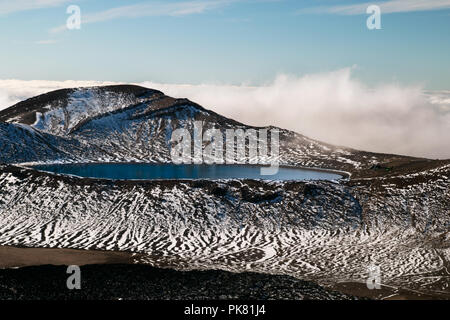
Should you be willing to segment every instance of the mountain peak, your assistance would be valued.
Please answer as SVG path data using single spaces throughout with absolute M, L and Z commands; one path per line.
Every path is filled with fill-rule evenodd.
M 115 86 L 92 87 L 56 90 L 24 101 L 0 112 L 0 151 L 0 161 L 7 163 L 19 163 L 33 161 L 112 161 L 170 162 L 170 136 L 178 127 L 192 131 L 195 121 L 202 121 L 205 130 L 214 128 L 224 132 L 228 129 L 259 129 L 222 116 L 187 99 L 182 99 L 166 96 L 160 91 L 132 85 L 117 85 Z M 323 143 L 294 132 L 269 126 L 261 129 L 278 129 L 280 142 L 280 164 L 285 165 L 328 168 L 352 172 L 353 177 L 357 176 L 394 174 L 406 165 L 415 162 L 414 170 L 419 171 L 430 165 L 426 160 L 393 155 L 369 153 Z M 386 173 L 369 169 L 377 164 L 394 169 Z M 439 162 L 433 162 L 431 166 L 441 166 Z
M 0 111 L 0 121 L 7 122 L 16 122 L 31 125 L 38 121 L 39 114 L 43 115 L 49 112 L 57 110 L 66 110 L 78 104 L 78 108 L 87 106 L 87 113 L 91 111 L 88 105 L 107 99 L 115 100 L 115 102 L 131 102 L 145 99 L 152 96 L 163 96 L 164 94 L 160 91 L 147 88 L 135 85 L 111 85 L 109 86 L 83 87 L 78 88 L 60 89 L 39 95 L 20 102 L 6 109 Z M 100 112 L 106 112 L 117 107 L 117 105 L 111 105 L 104 110 L 97 110 Z

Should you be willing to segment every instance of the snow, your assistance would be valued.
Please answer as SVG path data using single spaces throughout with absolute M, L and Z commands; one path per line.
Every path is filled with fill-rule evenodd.
M 19 165 L 13 167 L 0 164 L 0 245 L 111 250 L 120 250 L 144 253 L 145 257 L 139 262 L 182 269 L 220 269 L 238 272 L 251 271 L 287 274 L 327 284 L 342 281 L 364 281 L 369 263 L 375 262 L 381 265 L 383 281 L 387 284 L 426 289 L 438 285 L 447 290 L 445 273 L 450 257 L 449 249 L 450 207 L 449 164 L 405 175 L 343 180 L 332 182 L 321 181 L 297 183 L 229 180 L 213 181 L 132 182 L 122 183 L 34 173 L 24 166 L 31 163 L 104 162 L 136 161 L 141 162 L 171 162 L 168 139 L 175 128 L 193 129 L 195 120 L 205 120 L 204 130 L 211 128 L 245 128 L 188 103 L 160 109 L 156 99 L 124 93 L 108 93 L 96 88 L 75 90 L 65 106 L 50 102 L 36 117 L 36 122 L 31 126 L 18 123 L 0 123 L 0 162 Z M 374 163 L 382 163 L 390 159 L 387 155 L 366 154 L 341 147 L 333 147 L 286 130 L 280 130 L 280 165 L 325 168 L 353 173 Z M 275 191 L 281 195 L 273 201 L 252 201 L 242 193 L 246 188 L 252 196 Z M 215 187 L 225 190 L 225 195 L 214 194 Z

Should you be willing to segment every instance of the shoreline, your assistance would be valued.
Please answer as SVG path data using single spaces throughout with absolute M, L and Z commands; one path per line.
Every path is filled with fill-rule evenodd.
M 68 161 L 38 162 L 14 163 L 8 164 L 15 166 L 54 175 L 64 175 L 81 179 L 105 180 L 110 181 L 122 180 L 139 182 L 142 181 L 159 181 L 172 180 L 176 181 L 195 180 L 209 180 L 213 181 L 224 180 L 246 180 L 246 178 L 215 179 L 191 179 L 187 178 L 177 179 L 113 179 L 89 177 L 85 177 L 68 174 L 61 174 L 43 170 L 36 169 L 35 166 L 48 165 L 68 165 L 107 164 L 138 164 L 161 165 L 171 165 L 174 163 L 168 162 L 141 162 L 137 161 L 123 162 L 111 161 L 113 162 L 89 161 L 82 162 Z M 277 167 L 288 169 L 296 169 L 308 171 L 336 174 L 342 176 L 336 181 L 349 180 L 352 174 L 350 172 L 336 169 L 315 167 L 298 166 L 286 164 L 281 164 Z M 270 167 L 270 164 L 264 165 L 259 164 L 237 163 L 231 164 L 211 164 L 215 166 L 238 166 L 261 167 Z M 281 180 L 284 181 L 310 181 L 308 180 Z M 255 180 L 272 181 L 269 179 L 253 179 Z M 201 165 L 208 165 L 206 164 L 198 164 Z M 324 180 L 327 181 L 334 181 L 332 180 Z M 185 165 L 184 163 L 179 165 Z M 196 165 L 195 163 L 190 165 Z

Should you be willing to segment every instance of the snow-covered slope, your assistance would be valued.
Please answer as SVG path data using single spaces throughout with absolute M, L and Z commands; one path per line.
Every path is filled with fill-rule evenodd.
M 228 128 L 257 129 L 219 115 L 186 99 L 176 99 L 166 96 L 161 92 L 140 87 L 139 86 L 113 86 L 60 90 L 29 99 L 0 112 L 0 120 L 8 124 L 2 124 L 2 131 L 8 134 L 0 134 L 0 150 L 6 150 L 0 153 L 0 162 L 9 163 L 17 163 L 33 161 L 47 162 L 62 161 L 121 161 L 170 162 L 170 145 L 168 139 L 175 128 L 186 128 L 192 131 L 194 121 L 203 121 L 204 130 L 211 128 L 217 128 L 223 131 Z M 368 168 L 379 163 L 401 163 L 421 160 L 401 156 L 377 154 L 359 151 L 343 147 L 338 147 L 317 141 L 287 130 L 279 129 L 280 133 L 280 163 L 285 164 L 312 167 L 324 167 L 353 172 Z M 21 158 L 9 150 L 10 141 L 26 141 Z M 53 154 L 43 151 L 38 160 L 34 154 L 44 141 L 59 152 Z M 40 140 L 35 136 L 30 138 L 28 133 L 38 133 L 46 138 Z M 29 159 L 26 159 L 26 152 L 30 152 Z M 268 130 L 275 128 L 267 126 Z
M 139 258 L 139 262 L 180 269 L 222 269 L 234 271 L 250 270 L 271 273 L 282 273 L 331 285 L 339 281 L 365 281 L 369 266 L 374 263 L 381 267 L 383 284 L 449 295 L 450 227 L 450 161 L 438 161 L 364 152 L 319 142 L 280 128 L 280 163 L 285 164 L 327 168 L 347 171 L 352 174 L 351 179 L 338 182 L 275 182 L 246 180 L 117 182 L 67 177 L 38 172 L 17 165 L 27 162 L 55 162 L 123 161 L 170 162 L 170 144 L 167 138 L 176 127 L 192 128 L 194 121 L 203 121 L 206 128 L 251 128 L 234 120 L 223 117 L 188 100 L 170 98 L 157 91 L 130 86 L 68 90 L 40 96 L 21 103 L 0 114 L 0 152 L 0 205 L 0 244 L 47 247 L 123 250 L 145 253 L 148 258 Z

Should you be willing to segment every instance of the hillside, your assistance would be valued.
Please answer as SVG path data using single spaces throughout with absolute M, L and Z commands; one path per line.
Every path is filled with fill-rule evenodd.
M 63 162 L 112 162 L 117 161 L 170 162 L 170 132 L 179 127 L 192 129 L 194 121 L 203 121 L 206 128 L 217 128 L 223 131 L 229 128 L 252 128 L 237 121 L 223 117 L 186 99 L 173 99 L 158 91 L 132 86 L 115 86 L 61 90 L 24 101 L 0 113 L 0 192 L 0 245 L 62 248 L 111 250 L 141 253 L 137 262 L 180 270 L 202 270 L 219 269 L 236 272 L 249 271 L 292 276 L 332 287 L 340 282 L 364 282 L 367 277 L 367 267 L 373 263 L 381 266 L 383 283 L 390 286 L 430 293 L 439 296 L 449 296 L 450 232 L 450 161 L 440 161 L 366 152 L 330 145 L 280 128 L 280 164 L 326 168 L 350 172 L 351 178 L 338 181 L 260 181 L 256 180 L 186 181 L 111 181 L 61 176 L 40 172 L 24 167 L 24 163 Z

